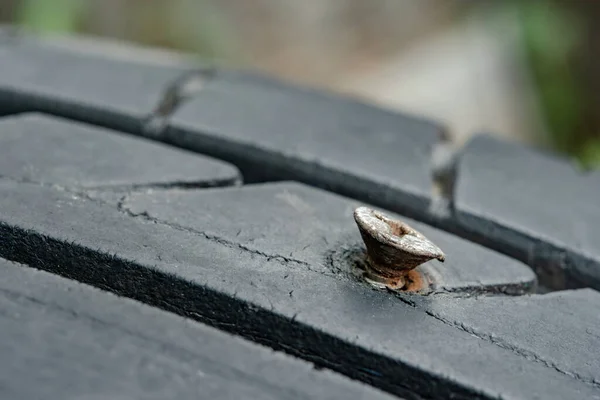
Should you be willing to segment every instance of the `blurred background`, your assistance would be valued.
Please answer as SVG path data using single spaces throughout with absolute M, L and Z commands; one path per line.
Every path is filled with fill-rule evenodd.
M 472 134 L 483 131 L 562 153 L 585 168 L 600 168 L 600 58 L 596 57 L 600 43 L 600 2 L 591 0 L 499 1 L 445 0 L 0 0 L 0 23 L 21 25 L 43 35 L 88 35 L 182 51 L 229 66 L 255 69 L 292 81 L 355 96 L 386 107 L 435 119 L 446 124 L 455 142 L 460 145 Z

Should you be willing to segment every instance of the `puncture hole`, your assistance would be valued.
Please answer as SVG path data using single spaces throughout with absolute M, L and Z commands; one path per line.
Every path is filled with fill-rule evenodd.
M 360 282 L 365 283 L 378 290 L 391 290 L 406 293 L 415 293 L 415 294 L 427 292 L 431 289 L 429 279 L 427 279 L 419 267 L 408 272 L 404 278 L 404 283 L 400 289 L 394 281 L 380 276 L 375 273 L 368 267 L 367 256 L 366 252 L 362 246 L 357 245 L 350 248 L 343 248 L 335 251 L 331 259 L 332 266 L 336 272 L 347 275 Z

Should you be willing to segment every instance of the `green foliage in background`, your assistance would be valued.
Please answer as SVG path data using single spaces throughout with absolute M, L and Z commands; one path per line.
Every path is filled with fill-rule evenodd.
M 78 30 L 78 24 L 83 11 L 85 10 L 86 2 L 79 0 L 52 0 L 48 1 L 38 0 L 24 0 L 21 4 L 17 17 L 20 24 L 41 34 L 52 33 L 71 33 Z
M 119 18 L 121 24 L 123 19 L 129 22 L 126 27 L 118 26 L 111 35 L 122 36 L 121 39 L 136 41 L 147 45 L 170 48 L 196 54 L 204 59 L 225 59 L 229 62 L 237 62 L 235 41 L 228 21 L 214 2 L 205 0 L 149 0 L 145 1 L 123 1 L 114 11 L 124 13 L 124 18 Z M 86 0 L 21 0 L 17 15 L 17 23 L 40 34 L 63 34 L 92 33 L 86 25 L 99 3 Z
M 600 168 L 600 141 L 593 131 L 595 124 L 590 124 L 587 118 L 588 107 L 593 103 L 586 92 L 587 86 L 575 63 L 585 39 L 587 26 L 581 15 L 555 1 L 515 1 L 514 3 L 521 18 L 523 30 L 523 41 L 537 85 L 539 100 L 546 119 L 555 148 L 559 151 L 575 157 L 585 168 Z

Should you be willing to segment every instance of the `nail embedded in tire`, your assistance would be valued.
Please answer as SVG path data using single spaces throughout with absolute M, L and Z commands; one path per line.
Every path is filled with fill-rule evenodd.
M 354 212 L 354 217 L 367 250 L 367 279 L 377 286 L 382 286 L 392 289 L 401 289 L 407 284 L 406 279 L 408 273 L 422 263 L 435 259 L 444 262 L 445 258 L 443 251 L 423 235 L 402 221 L 393 219 L 379 212 L 366 207 L 359 207 Z

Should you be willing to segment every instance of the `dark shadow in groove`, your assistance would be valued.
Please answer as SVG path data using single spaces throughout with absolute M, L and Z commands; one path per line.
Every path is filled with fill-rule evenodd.
M 151 183 L 135 184 L 110 185 L 87 186 L 81 189 L 87 191 L 92 190 L 105 191 L 109 192 L 114 191 L 126 192 L 146 190 L 148 189 L 159 190 L 172 190 L 170 189 L 185 190 L 207 189 L 216 188 L 228 188 L 241 186 L 243 183 L 241 178 L 233 177 L 235 178 L 230 178 L 214 179 L 210 181 L 178 181 Z
M 7 91 L 3 88 L 0 88 L 0 118 L 23 113 L 24 113 L 30 110 L 23 108 L 18 100 L 18 96 L 14 95 L 11 95 L 11 92 Z
M 314 363 L 317 368 L 327 368 L 399 396 L 412 399 L 431 398 L 446 398 L 450 393 L 454 399 L 488 398 L 470 389 L 389 358 L 355 346 L 296 321 L 288 319 L 206 287 L 194 284 L 120 258 L 115 255 L 104 254 L 72 243 L 66 243 L 20 228 L 0 224 L 0 257 L 94 286 L 209 325 Z
M 507 245 L 498 240 L 481 233 L 475 232 L 463 226 L 459 226 L 455 223 L 450 221 L 439 223 L 433 221 L 432 226 L 437 224 L 439 228 L 475 243 L 523 262 L 533 270 L 538 280 L 538 287 L 535 293 L 548 293 L 548 292 L 589 288 L 600 290 L 600 281 L 596 277 L 584 275 L 573 268 L 573 264 L 585 265 L 586 259 L 573 260 L 580 257 L 554 247 L 554 246 L 537 241 L 533 241 L 527 238 L 523 237 L 524 247 L 531 246 L 531 251 Z M 522 235 L 517 232 L 511 232 L 510 235 L 515 236 Z

